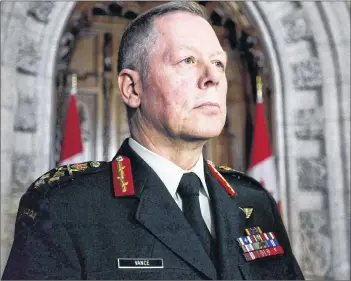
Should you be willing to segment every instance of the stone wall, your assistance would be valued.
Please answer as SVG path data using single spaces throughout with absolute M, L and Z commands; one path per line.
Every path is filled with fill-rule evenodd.
M 350 5 L 345 2 L 246 2 L 245 6 L 259 29 L 266 46 L 274 78 L 275 107 L 277 119 L 276 136 L 278 155 L 279 180 L 283 202 L 283 214 L 296 255 L 307 278 L 350 279 L 350 177 Z M 1 273 L 6 262 L 13 236 L 14 221 L 19 199 L 30 183 L 51 167 L 55 115 L 53 89 L 53 79 L 58 46 L 62 31 L 75 2 L 1 2 Z
M 9 248 L 12 243 L 15 217 L 20 197 L 28 187 L 30 183 L 50 168 L 50 162 L 52 150 L 52 140 L 54 121 L 53 98 L 53 80 L 57 47 L 66 21 L 75 2 L 19 2 L 1 2 L 1 273 L 7 259 Z
M 276 73 L 276 94 L 281 96 L 277 104 L 278 119 L 277 126 L 282 135 L 277 134 L 281 147 L 279 154 L 280 167 L 285 167 L 283 177 L 280 170 L 280 184 L 285 204 L 285 217 L 295 253 L 307 278 L 350 279 L 349 231 L 350 221 L 349 213 L 350 175 L 350 27 L 350 10 L 346 3 L 308 2 L 261 2 L 250 5 L 252 13 L 256 8 L 261 20 L 260 28 L 266 25 L 266 35 L 271 42 L 271 51 L 279 70 L 279 78 Z M 342 242 L 346 247 L 339 247 Z

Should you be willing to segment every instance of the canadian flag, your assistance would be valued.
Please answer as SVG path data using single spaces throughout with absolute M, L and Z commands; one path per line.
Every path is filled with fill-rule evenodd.
M 257 99 L 255 120 L 252 146 L 251 153 L 251 157 L 249 167 L 247 173 L 258 181 L 269 191 L 276 201 L 280 211 L 280 200 L 277 182 L 275 165 L 270 143 L 270 140 L 266 123 L 265 118 L 262 95 L 262 86 L 260 77 L 259 76 L 257 86 L 258 92 Z
M 72 88 L 66 116 L 64 131 L 62 142 L 60 159 L 59 166 L 63 165 L 82 162 L 83 160 L 83 146 L 81 133 L 80 126 L 80 122 L 77 108 L 76 93 L 77 93 L 76 82 L 76 78 L 74 74 L 72 80 L 75 80 L 75 82 L 72 82 Z

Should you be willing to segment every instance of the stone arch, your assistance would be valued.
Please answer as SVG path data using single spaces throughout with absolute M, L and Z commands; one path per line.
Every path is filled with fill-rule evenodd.
M 349 207 L 349 199 L 350 173 L 349 158 L 342 153 L 349 155 L 350 115 L 350 67 L 349 63 L 350 35 L 350 26 L 340 27 L 342 22 L 349 22 L 349 8 L 346 3 L 336 3 L 332 5 L 326 3 L 284 2 L 248 2 L 247 5 L 261 32 L 268 32 L 270 36 L 263 36 L 270 52 L 270 60 L 272 64 L 276 97 L 275 107 L 278 114 L 276 125 L 279 146 L 278 153 L 280 180 L 280 185 L 286 187 L 281 190 L 287 213 L 285 217 L 294 249 L 307 277 L 345 278 L 348 274 L 350 257 L 347 251 L 336 252 L 337 242 L 343 240 L 339 233 L 349 233 L 348 213 Z M 340 214 L 339 207 L 343 210 L 345 215 L 338 219 Z M 268 46 L 271 40 L 273 49 Z M 275 70 L 275 61 L 278 65 Z M 346 60 L 342 60 L 343 55 Z
M 350 42 L 350 5 L 344 2 L 333 3 L 295 2 L 245 2 L 244 6 L 259 30 L 265 43 L 273 75 L 276 118 L 275 134 L 278 148 L 277 162 L 284 209 L 283 214 L 296 255 L 307 277 L 322 277 L 340 279 L 349 278 L 349 237 L 350 229 L 348 216 L 350 187 Z M 2 226 L 2 270 L 8 254 L 13 228 L 12 224 L 6 227 L 6 221 L 13 223 L 13 218 L 6 213 L 12 214 L 18 203 L 14 190 L 25 189 L 27 184 L 49 169 L 51 153 L 54 110 L 53 81 L 58 44 L 65 24 L 74 6 L 75 2 L 1 2 L 1 115 L 2 119 L 1 134 L 1 154 L 2 212 L 5 216 L 5 222 Z M 340 240 L 345 242 L 345 247 L 339 247 Z M 17 162 L 26 167 L 18 169 Z M 14 173 L 19 170 L 22 174 Z

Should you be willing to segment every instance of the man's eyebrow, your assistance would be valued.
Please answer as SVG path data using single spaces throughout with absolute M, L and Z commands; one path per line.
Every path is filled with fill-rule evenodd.
M 197 52 L 196 49 L 192 48 L 194 47 L 183 45 L 182 44 L 179 48 L 180 50 L 185 49 L 191 50 L 192 51 Z
M 221 51 L 217 51 L 211 54 L 210 57 L 219 56 L 217 55 L 224 56 L 225 56 L 226 59 L 228 59 L 228 53 L 226 51 L 222 50 Z M 182 45 L 179 48 L 180 50 L 185 49 L 191 50 L 192 51 L 198 53 L 198 51 L 190 46 Z
M 217 55 L 221 56 L 225 56 L 226 59 L 228 59 L 228 53 L 227 52 L 223 50 L 224 51 L 218 51 L 210 55 L 212 56 L 209 57 L 219 56 Z

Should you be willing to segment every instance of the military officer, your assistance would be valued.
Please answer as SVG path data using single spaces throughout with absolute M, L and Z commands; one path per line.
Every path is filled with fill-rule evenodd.
M 225 122 L 227 82 L 225 72 L 227 58 L 205 14 L 199 5 L 188 2 L 170 2 L 152 9 L 135 19 L 127 28 L 123 35 L 119 52 L 118 79 L 121 96 L 126 105 L 131 135 L 123 144 L 111 162 L 89 162 L 63 166 L 49 171 L 32 184 L 21 199 L 16 222 L 13 246 L 2 279 L 304 279 L 292 251 L 289 240 L 274 200 L 260 184 L 251 178 L 228 167 L 217 168 L 212 162 L 203 159 L 202 148 L 208 140 L 220 134 Z

